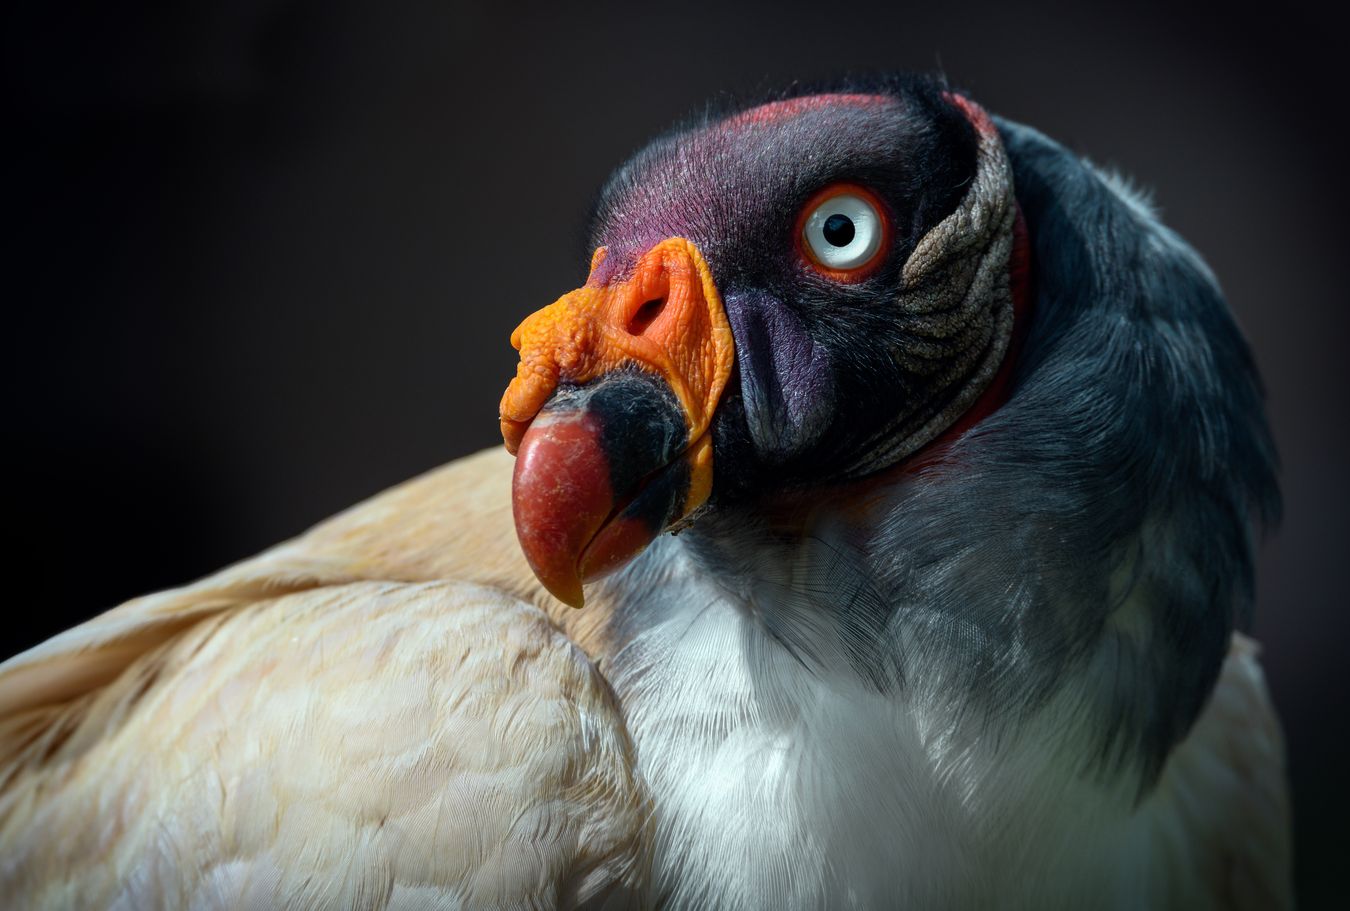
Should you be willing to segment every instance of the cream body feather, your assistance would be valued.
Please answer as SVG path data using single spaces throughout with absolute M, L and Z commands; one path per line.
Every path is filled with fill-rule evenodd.
M 1072 772 L 1072 705 L 1053 701 L 1010 742 L 962 740 L 951 722 L 918 702 L 883 696 L 842 675 L 819 677 L 764 640 L 744 606 L 695 579 L 670 538 L 666 594 L 652 595 L 665 618 L 635 635 L 614 636 L 612 599 L 573 612 L 542 595 L 513 543 L 507 455 L 494 451 L 459 461 L 365 503 L 289 543 L 192 586 L 127 603 L 0 666 L 0 904 L 15 908 L 444 908 L 576 906 L 722 908 L 1099 906 L 1110 895 L 1119 907 L 1287 907 L 1287 812 L 1280 738 L 1252 647 L 1236 642 L 1211 703 L 1146 799 Z

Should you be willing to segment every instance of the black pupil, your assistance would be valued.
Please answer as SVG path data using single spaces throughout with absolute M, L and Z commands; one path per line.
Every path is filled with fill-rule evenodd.
M 855 235 L 854 223 L 847 216 L 835 213 L 827 218 L 823 227 L 823 235 L 825 240 L 833 246 L 838 247 L 845 247 L 852 241 Z

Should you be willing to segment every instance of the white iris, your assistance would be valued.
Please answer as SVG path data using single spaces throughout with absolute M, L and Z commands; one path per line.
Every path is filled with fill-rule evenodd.
M 820 264 L 830 269 L 849 270 L 862 266 L 872 258 L 880 246 L 882 234 L 879 214 L 871 204 L 860 196 L 849 194 L 840 194 L 827 200 L 810 213 L 804 226 L 805 239 L 812 253 Z M 839 216 L 851 223 L 851 238 L 847 227 L 840 231 L 842 223 L 836 218 L 831 230 L 826 230 L 832 216 Z

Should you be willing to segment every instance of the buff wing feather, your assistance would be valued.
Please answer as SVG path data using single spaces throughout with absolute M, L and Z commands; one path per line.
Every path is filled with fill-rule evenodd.
M 184 589 L 132 601 L 0 666 L 0 893 L 17 907 L 296 907 L 300 908 L 547 907 L 630 896 L 645 869 L 644 802 L 627 733 L 610 689 L 591 658 L 531 598 L 512 549 L 496 551 L 509 472 L 499 478 L 505 459 L 484 455 L 453 464 L 386 493 L 279 548 Z M 442 519 L 447 500 L 460 508 Z
M 1210 908 L 1237 911 L 1293 908 L 1291 814 L 1283 736 L 1258 658 L 1259 644 L 1240 634 L 1235 634 L 1210 701 L 1192 730 L 1169 758 L 1162 777 L 1139 815 L 1150 823 L 1139 835 L 1161 863 L 1159 882 L 1173 886 L 1167 895 L 1154 895 L 1149 904 L 1160 907 Z

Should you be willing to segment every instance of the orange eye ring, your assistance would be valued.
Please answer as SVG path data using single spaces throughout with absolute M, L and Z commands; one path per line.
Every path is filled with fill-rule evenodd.
M 877 195 L 865 187 L 851 182 L 841 182 L 827 186 L 813 195 L 803 207 L 797 218 L 794 233 L 795 243 L 802 258 L 814 271 L 834 281 L 850 284 L 861 282 L 874 273 L 885 260 L 891 242 L 892 230 L 888 210 Z M 850 246 L 859 246 L 856 265 L 841 266 L 839 261 L 850 262 L 848 257 L 835 257 L 836 263 L 827 262 L 827 255 L 833 252 L 818 235 L 832 202 L 853 217 L 848 226 Z M 854 234 L 855 229 L 867 237 L 860 237 Z

